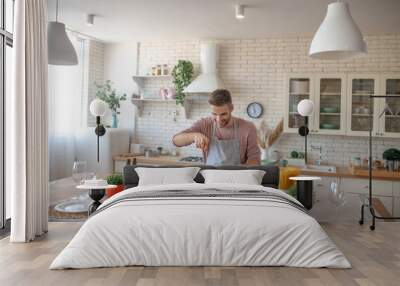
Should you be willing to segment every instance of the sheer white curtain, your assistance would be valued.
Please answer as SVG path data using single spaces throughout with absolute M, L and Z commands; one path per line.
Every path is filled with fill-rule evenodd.
M 7 113 L 7 120 L 11 123 L 6 135 L 10 137 L 10 144 L 6 146 L 9 155 L 7 165 L 10 170 L 9 176 L 11 192 L 11 233 L 10 242 L 26 242 L 31 240 L 47 231 L 48 225 L 48 128 L 47 106 L 48 104 L 47 67 L 47 9 L 45 0 L 21 0 L 15 2 L 14 39 L 13 58 L 14 62 L 13 83 L 13 91 L 10 100 L 10 109 Z
M 87 93 L 84 92 L 85 88 L 85 40 L 70 33 L 69 36 L 78 56 L 78 65 L 72 66 L 57 66 L 49 65 L 49 149 L 50 181 L 71 176 L 73 162 L 76 156 L 76 139 L 79 129 L 86 127 Z

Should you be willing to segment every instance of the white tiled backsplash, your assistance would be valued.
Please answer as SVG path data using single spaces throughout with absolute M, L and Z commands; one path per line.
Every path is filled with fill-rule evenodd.
M 270 126 L 274 126 L 283 116 L 283 112 L 285 77 L 287 73 L 390 72 L 400 72 L 400 35 L 367 36 L 368 56 L 344 61 L 321 61 L 309 58 L 308 53 L 310 38 L 279 38 L 259 39 L 225 40 L 218 41 L 220 49 L 219 74 L 232 94 L 235 107 L 234 115 L 250 120 L 245 112 L 247 104 L 256 100 L 264 105 L 264 113 L 261 119 L 266 119 Z M 205 98 L 194 102 L 191 108 L 190 119 L 185 119 L 182 110 L 173 103 L 145 102 L 143 113 L 136 123 L 136 141 L 150 147 L 162 146 L 166 148 L 173 148 L 171 141 L 173 134 L 189 126 L 196 120 L 209 114 L 209 107 Z M 184 59 L 192 61 L 198 71 L 200 40 L 189 40 L 187 41 L 177 41 L 140 43 L 138 55 L 139 73 L 146 74 L 152 66 L 159 64 L 168 64 L 170 70 L 179 59 Z M 358 156 L 365 157 L 368 150 L 368 138 L 359 137 L 311 135 L 308 143 L 322 146 L 322 156 L 325 164 L 346 165 L 352 156 Z M 287 156 L 293 150 L 302 150 L 304 145 L 303 138 L 295 134 L 284 134 L 273 147 Z M 393 146 L 400 147 L 400 139 L 374 139 L 374 150 L 375 156 L 380 157 L 384 150 Z M 181 155 L 201 155 L 198 151 L 192 147 L 180 149 Z M 149 87 L 154 91 L 166 83 L 154 81 Z M 317 159 L 318 151 L 309 151 L 310 159 Z

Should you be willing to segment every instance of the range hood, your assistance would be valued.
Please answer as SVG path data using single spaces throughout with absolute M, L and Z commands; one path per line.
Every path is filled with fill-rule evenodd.
M 225 88 L 222 80 L 218 76 L 217 66 L 218 58 L 218 47 L 216 43 L 208 42 L 206 43 L 201 43 L 200 50 L 200 61 L 201 65 L 200 67 L 201 71 L 199 76 L 193 81 L 184 89 L 184 93 L 210 93 L 217 89 Z

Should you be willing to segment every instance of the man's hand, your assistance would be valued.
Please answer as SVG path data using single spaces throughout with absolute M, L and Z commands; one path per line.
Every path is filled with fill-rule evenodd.
M 196 147 L 201 149 L 206 153 L 208 152 L 209 140 L 209 138 L 203 134 L 201 133 L 194 133 L 193 136 L 194 136 L 194 140 L 193 140 L 196 146 Z
M 194 132 L 190 133 L 182 133 L 178 134 L 173 137 L 173 142 L 177 147 L 187 146 L 194 143 L 196 147 L 202 149 L 205 154 L 209 153 L 208 152 L 209 142 L 210 141 L 208 137 L 203 134 L 199 132 Z

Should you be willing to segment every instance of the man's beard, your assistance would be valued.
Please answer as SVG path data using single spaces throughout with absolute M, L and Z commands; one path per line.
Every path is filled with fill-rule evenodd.
M 227 119 L 222 121 L 218 124 L 220 128 L 222 128 L 226 126 L 230 121 L 231 120 L 231 116 Z

